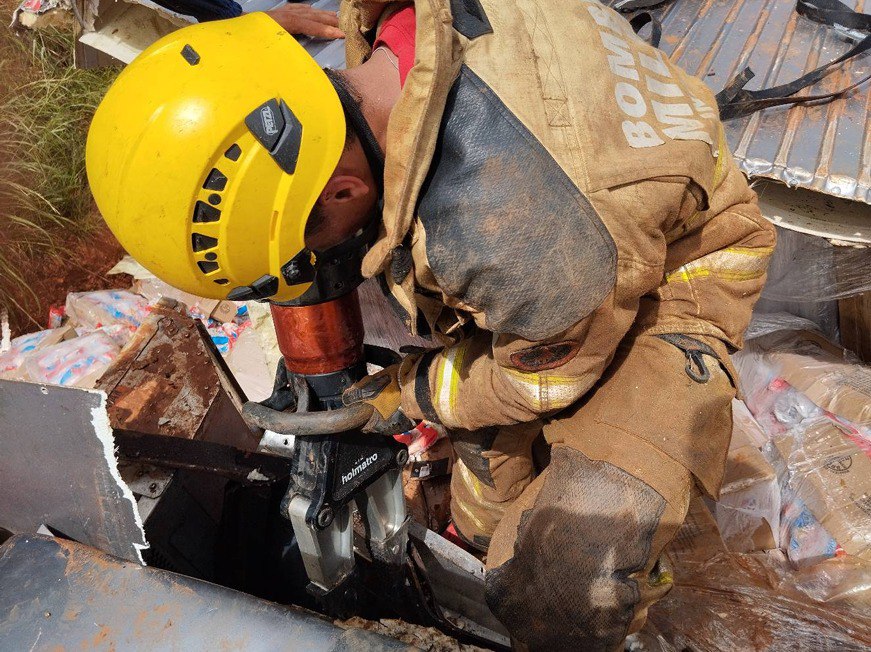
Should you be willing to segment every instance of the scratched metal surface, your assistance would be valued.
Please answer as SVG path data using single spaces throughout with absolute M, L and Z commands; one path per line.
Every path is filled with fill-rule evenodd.
M 732 76 L 748 65 L 757 75 L 746 88 L 758 89 L 788 82 L 846 52 L 853 44 L 830 27 L 820 25 L 796 14 L 794 0 L 671 0 L 653 11 L 663 22 L 662 50 L 685 70 L 704 79 L 714 92 L 721 90 Z M 847 97 L 823 105 L 771 108 L 751 116 L 726 122 L 726 132 L 731 148 L 744 171 L 751 177 L 766 177 L 836 196 L 871 203 L 871 144 L 869 82 Z M 871 57 L 857 59 L 801 94 L 833 92 L 868 73 Z M 861 12 L 869 0 L 842 0 L 851 7 Z
M 117 474 L 115 458 L 107 453 L 107 446 L 111 446 L 105 398 L 97 391 L 0 379 L 0 527 L 14 533 L 33 533 L 43 524 L 70 537 L 121 558 L 137 562 L 141 559 L 139 550 L 148 546 L 130 493 L 125 495 L 126 488 Z M 0 631 L 0 649 L 15 649 L 4 646 Z M 0 576 L 0 587 L 6 581 Z
M 369 630 L 343 629 L 313 613 L 265 601 L 243 593 L 181 575 L 120 560 L 82 544 L 41 536 L 17 535 L 0 546 L 0 650 L 244 650 L 248 652 L 270 652 L 278 649 L 293 652 L 347 652 L 355 649 L 370 652 L 411 652 L 418 649 Z

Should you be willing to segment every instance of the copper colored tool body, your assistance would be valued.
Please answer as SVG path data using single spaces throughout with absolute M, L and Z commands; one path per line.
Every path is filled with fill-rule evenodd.
M 302 375 L 314 375 L 334 372 L 351 367 L 363 359 L 363 348 L 364 330 L 357 290 L 328 302 L 307 306 L 282 306 L 272 305 L 271 309 L 279 347 L 289 372 Z

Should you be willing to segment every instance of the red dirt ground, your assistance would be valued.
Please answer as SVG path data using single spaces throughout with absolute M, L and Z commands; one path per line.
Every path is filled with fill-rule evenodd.
M 106 276 L 106 272 L 124 255 L 124 251 L 107 227 L 101 225 L 94 233 L 83 238 L 71 239 L 68 253 L 62 257 L 46 259 L 25 260 L 19 268 L 39 300 L 35 302 L 29 294 L 20 291 L 14 298 L 23 305 L 24 310 L 14 310 L 9 314 L 13 336 L 47 327 L 48 312 L 51 306 L 64 304 L 68 292 L 86 291 L 119 287 L 129 287 L 131 279 L 125 275 Z

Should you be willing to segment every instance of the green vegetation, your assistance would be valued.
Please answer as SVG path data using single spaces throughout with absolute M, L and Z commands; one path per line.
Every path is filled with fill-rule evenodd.
M 82 70 L 74 67 L 74 38 L 71 30 L 52 28 L 18 34 L 2 27 L 5 33 L 0 34 L 0 308 L 16 314 L 29 314 L 39 302 L 32 289 L 31 269 L 47 258 L 60 256 L 73 238 L 80 238 L 92 232 L 99 223 L 86 180 L 84 155 L 87 128 L 95 107 L 118 71 L 114 69 Z

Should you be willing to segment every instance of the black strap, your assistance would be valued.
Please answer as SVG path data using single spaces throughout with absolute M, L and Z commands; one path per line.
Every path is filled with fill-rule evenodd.
M 797 0 L 796 11 L 801 15 L 818 23 L 863 31 L 870 33 L 847 52 L 834 60 L 807 73 L 792 82 L 765 89 L 754 91 L 743 90 L 745 85 L 755 76 L 750 68 L 746 68 L 736 75 L 716 97 L 722 120 L 746 116 L 759 110 L 773 106 L 824 101 L 839 97 L 863 84 L 871 78 L 871 74 L 844 88 L 831 93 L 791 97 L 797 92 L 816 83 L 851 59 L 871 49 L 871 15 L 858 13 L 837 0 Z
M 863 31 L 871 31 L 871 15 L 859 13 L 837 0 L 797 0 L 796 12 L 818 23 L 834 27 L 838 26 Z
M 332 69 L 326 68 L 324 70 L 336 91 L 344 110 L 347 119 L 352 129 L 359 138 L 363 151 L 371 170 L 378 192 L 379 197 L 383 195 L 384 185 L 384 155 L 376 138 L 363 114 L 358 102 L 347 89 L 344 83 L 337 79 L 338 73 Z
M 612 5 L 612 8 L 619 12 L 626 13 L 642 9 L 650 9 L 665 3 L 668 0 L 619 0 Z
M 441 349 L 429 351 L 423 355 L 419 361 L 414 381 L 414 392 L 415 398 L 422 413 L 427 420 L 438 422 L 440 418 L 434 407 L 432 400 L 432 394 L 429 381 L 429 368 Z
M 658 48 L 661 40 L 662 32 L 662 23 L 649 12 L 642 12 L 633 17 L 629 22 L 635 34 L 639 33 L 641 29 L 649 23 L 651 24 L 651 31 L 650 44 L 654 47 Z

